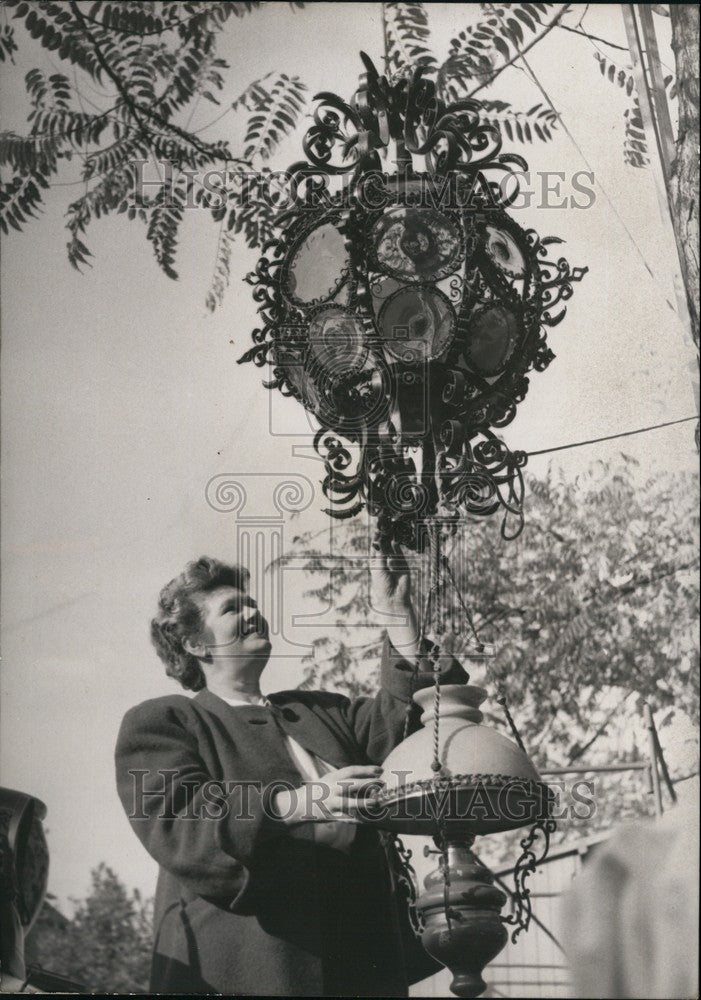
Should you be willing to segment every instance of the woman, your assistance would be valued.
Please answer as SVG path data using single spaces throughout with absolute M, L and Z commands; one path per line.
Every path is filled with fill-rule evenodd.
M 155 939 L 151 986 L 153 992 L 328 996 L 407 996 L 407 983 L 428 976 L 439 967 L 423 952 L 408 928 L 405 899 L 398 905 L 391 839 L 353 821 L 359 801 L 377 777 L 386 754 L 401 740 L 412 691 L 433 681 L 429 663 L 416 658 L 416 621 L 411 605 L 408 568 L 403 560 L 381 556 L 372 569 L 374 606 L 398 618 L 383 648 L 380 688 L 375 698 L 350 699 L 338 694 L 293 690 L 262 696 L 259 680 L 271 653 L 268 625 L 247 590 L 248 571 L 204 557 L 192 563 L 160 593 L 159 613 L 152 623 L 152 638 L 168 672 L 196 696 L 173 695 L 146 701 L 126 713 L 116 748 L 117 787 L 133 828 L 160 867 L 155 908 Z M 444 682 L 463 683 L 467 677 L 454 660 L 444 675 Z M 406 648 L 412 662 L 397 653 L 396 644 Z

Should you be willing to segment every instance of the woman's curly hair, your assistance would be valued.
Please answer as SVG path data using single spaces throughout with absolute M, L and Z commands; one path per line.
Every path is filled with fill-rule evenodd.
M 158 612 L 151 622 L 151 639 L 159 656 L 166 666 L 166 673 L 178 680 L 184 688 L 196 691 L 206 687 L 205 675 L 196 657 L 186 651 L 183 645 L 184 638 L 194 640 L 199 636 L 202 625 L 201 611 L 195 595 L 204 594 L 223 586 L 231 586 L 245 591 L 249 580 L 249 572 L 244 567 L 226 564 L 213 558 L 202 557 L 189 563 L 181 574 L 169 582 L 159 593 Z

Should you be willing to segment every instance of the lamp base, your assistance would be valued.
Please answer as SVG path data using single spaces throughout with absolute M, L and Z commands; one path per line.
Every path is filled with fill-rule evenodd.
M 508 935 L 500 916 L 500 911 L 507 898 L 503 892 L 493 886 L 493 876 L 471 851 L 473 837 L 458 842 L 452 841 L 445 844 L 439 866 L 424 879 L 425 890 L 417 900 L 416 906 L 424 921 L 422 944 L 429 954 L 453 973 L 451 991 L 458 997 L 478 997 L 487 988 L 481 971 L 502 949 L 506 943 Z

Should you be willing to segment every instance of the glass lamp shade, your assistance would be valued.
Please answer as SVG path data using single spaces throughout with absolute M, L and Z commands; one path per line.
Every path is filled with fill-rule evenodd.
M 513 236 L 504 229 L 491 225 L 486 225 L 485 250 L 489 258 L 502 270 L 512 278 L 524 278 L 527 268 L 526 259 Z
M 469 323 L 469 332 L 465 350 L 466 359 L 472 369 L 485 376 L 498 374 L 508 362 L 520 337 L 521 325 L 518 317 L 510 307 L 500 303 L 495 303 L 473 314 Z
M 309 326 L 309 357 L 320 364 L 329 374 L 346 372 L 361 367 L 368 353 L 364 340 L 363 324 L 359 317 L 347 312 L 343 307 L 331 304 L 320 308 L 311 319 Z
M 422 728 L 398 745 L 384 761 L 382 779 L 385 787 L 367 811 L 367 820 L 385 829 L 401 833 L 452 838 L 495 833 L 526 826 L 548 817 L 551 809 L 551 794 L 528 756 L 514 742 L 481 723 L 483 718 L 479 706 L 488 694 L 483 688 L 470 685 L 444 685 L 440 690 L 439 758 L 441 769 L 437 772 L 431 768 L 434 757 L 434 688 L 423 689 L 414 695 L 414 701 L 422 707 Z
M 418 364 L 438 358 L 446 352 L 453 338 L 456 323 L 455 314 L 447 297 L 436 288 L 408 286 L 393 293 L 382 306 L 378 320 L 379 331 L 385 348 L 391 357 L 406 364 Z
M 434 209 L 397 206 L 386 212 L 374 226 L 371 236 L 375 266 L 381 271 L 403 281 L 416 282 L 438 281 L 457 269 L 463 251 L 461 235 L 455 223 L 444 214 Z
M 294 246 L 285 267 L 283 287 L 287 298 L 296 305 L 308 305 L 329 300 L 336 294 L 345 276 L 348 265 L 348 253 L 343 235 L 333 223 L 327 222 L 314 229 Z
M 361 366 L 353 369 L 335 370 L 332 374 L 312 363 L 307 370 L 318 388 L 320 401 L 318 415 L 328 426 L 343 428 L 344 432 L 358 431 L 367 426 L 374 426 L 388 417 L 390 403 L 385 375 L 368 360 Z

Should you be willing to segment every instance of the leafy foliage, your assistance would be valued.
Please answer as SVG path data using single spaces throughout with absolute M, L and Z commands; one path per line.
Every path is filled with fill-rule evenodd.
M 219 167 L 249 171 L 268 159 L 297 123 L 302 112 L 304 83 L 280 72 L 261 79 L 242 104 L 249 113 L 245 157 L 235 158 L 226 141 L 207 142 L 176 119 L 187 111 L 191 117 L 200 101 L 219 104 L 227 63 L 216 55 L 216 38 L 233 16 L 238 19 L 260 6 L 256 3 L 96 2 L 84 9 L 73 2 L 7 0 L 4 6 L 44 48 L 75 67 L 75 83 L 64 74 L 31 70 L 26 77 L 30 131 L 26 137 L 10 131 L 0 134 L 0 165 L 11 173 L 0 186 L 0 227 L 20 229 L 39 211 L 45 191 L 67 162 L 78 157 L 85 191 L 68 206 L 68 261 L 79 269 L 90 262 L 85 233 L 92 220 L 119 212 L 143 220 L 159 266 L 168 277 L 178 277 L 174 264 L 182 216 L 200 172 Z M 237 213 L 237 221 L 228 228 L 235 234 L 242 231 L 251 243 L 267 232 L 264 211 L 258 223 L 253 218 L 262 201 L 253 199 Z M 229 242 L 220 239 L 214 281 L 219 288 Z M 0 35 L 0 51 L 7 55 L 16 50 L 13 27 Z M 101 99 L 101 106 L 83 94 L 86 82 Z M 153 163 L 160 169 L 160 181 L 152 181 L 148 171 Z M 214 221 L 220 223 L 215 203 L 210 207 Z
M 644 167 L 649 164 L 649 160 L 646 137 L 641 113 L 637 97 L 635 97 L 630 107 L 624 112 L 625 126 L 624 155 L 625 162 L 634 167 Z
M 244 158 L 248 160 L 258 157 L 268 161 L 283 137 L 293 131 L 304 109 L 304 92 L 307 88 L 298 77 L 289 77 L 284 73 L 277 75 L 268 89 L 264 89 L 259 82 L 248 101 L 253 103 L 253 112 L 248 120 L 245 139 Z
M 17 51 L 17 47 L 13 27 L 8 24 L 3 24 L 0 28 L 0 61 L 7 59 L 14 63 L 13 53 Z
M 78 270 L 90 263 L 86 232 L 93 220 L 120 212 L 143 222 L 158 265 L 171 279 L 177 276 L 175 261 L 184 208 L 193 203 L 209 210 L 218 232 L 212 284 L 206 299 L 209 309 L 219 304 L 229 280 L 232 240 L 241 234 L 250 248 L 260 245 L 271 234 L 275 202 L 264 189 L 271 176 L 267 167 L 282 141 L 294 131 L 304 112 L 306 86 L 299 78 L 274 69 L 253 80 L 233 102 L 225 99 L 227 63 L 216 54 L 220 32 L 258 8 L 257 2 L 181 2 L 177 0 L 96 0 L 91 5 L 49 0 L 5 0 L 4 9 L 11 18 L 0 30 L 0 59 L 13 58 L 19 26 L 51 56 L 70 66 L 71 74 L 30 71 L 26 76 L 29 133 L 7 131 L 0 134 L 0 229 L 21 229 L 40 211 L 46 190 L 76 162 L 85 189 L 67 208 L 68 260 Z M 384 5 L 389 74 L 405 74 L 418 67 L 435 75 L 439 96 L 450 103 L 483 90 L 528 47 L 548 35 L 561 13 L 561 5 L 546 3 L 505 3 L 465 5 L 470 23 L 455 33 L 443 62 L 431 50 L 430 5 L 392 0 Z M 481 96 L 483 120 L 497 127 L 509 142 L 551 141 L 558 124 L 557 111 L 539 102 L 526 109 Z M 644 166 L 648 158 L 631 74 L 598 54 L 601 73 L 634 100 L 626 113 L 625 160 L 633 166 Z M 202 132 L 228 114 L 246 116 L 241 153 L 235 156 L 227 141 L 203 139 Z M 218 198 L 210 198 L 200 177 L 218 169 L 227 173 Z M 208 104 L 223 108 L 215 119 L 197 128 L 191 126 L 195 112 Z
M 526 527 L 517 542 L 504 542 L 493 520 L 473 521 L 457 536 L 450 563 L 483 641 L 494 644 L 496 652 L 485 678 L 474 676 L 475 683 L 485 682 L 493 697 L 502 687 L 526 744 L 540 764 L 563 765 L 575 761 L 605 763 L 612 759 L 639 759 L 640 749 L 630 734 L 641 729 L 641 700 L 646 699 L 663 723 L 669 710 L 680 709 L 697 721 L 699 696 L 698 490 L 695 476 L 672 474 L 641 484 L 637 481 L 634 461 L 624 457 L 615 471 L 598 464 L 572 484 L 552 471 L 544 478 L 529 477 Z M 378 683 L 371 661 L 379 652 L 379 630 L 369 628 L 366 567 L 362 558 L 350 559 L 330 576 L 322 553 L 303 538 L 297 544 L 313 580 L 321 581 L 310 593 L 335 607 L 340 622 L 333 635 L 320 637 L 307 664 L 306 684 L 359 693 Z M 632 813 L 641 799 L 639 780 L 624 776 L 608 781 L 596 822 L 604 825 L 622 812 L 616 788 Z M 339 528 L 337 551 L 361 556 L 369 550 L 365 527 L 350 523 Z M 446 620 L 456 628 L 455 655 L 465 654 L 465 625 L 454 595 L 447 601 Z M 417 595 L 427 593 L 418 559 L 414 574 Z M 353 645 L 354 632 L 364 645 Z
M 601 73 L 609 82 L 614 83 L 625 90 L 626 94 L 630 97 L 635 91 L 635 82 L 629 68 L 624 69 L 617 66 L 601 53 L 597 51 L 594 56 L 598 63 Z
M 433 70 L 436 66 L 436 60 L 426 43 L 431 39 L 427 12 L 423 3 L 388 2 L 384 4 L 387 32 L 388 70 L 392 73 L 400 73 L 418 65 Z
M 174 279 L 178 277 L 173 267 L 176 248 L 176 235 L 183 213 L 188 194 L 192 186 L 191 180 L 180 177 L 175 185 L 163 184 L 150 207 L 149 221 L 146 238 L 151 242 L 158 263 L 166 275 Z
M 438 92 L 443 99 L 451 102 L 466 98 L 473 87 L 487 84 L 496 73 L 500 59 L 506 62 L 519 52 L 529 34 L 536 34 L 548 25 L 543 19 L 555 4 L 481 4 L 477 21 L 459 32 L 451 41 L 448 57 L 439 65 L 428 47 L 430 35 L 426 11 L 422 4 L 386 4 L 389 45 L 389 68 L 395 72 L 403 72 L 415 65 L 435 70 Z M 496 126 L 509 141 L 532 142 L 535 138 L 548 142 L 557 123 L 556 113 L 540 104 L 526 111 L 516 110 L 506 101 L 490 101 L 480 97 L 484 109 L 483 120 Z
M 539 103 L 524 112 L 515 111 L 508 102 L 482 100 L 483 120 L 498 127 L 510 141 L 532 142 L 534 137 L 546 141 L 551 140 L 553 131 L 557 126 L 557 114 L 550 108 Z
M 31 961 L 47 971 L 62 975 L 84 985 L 88 993 L 147 993 L 153 935 L 151 904 L 143 900 L 137 889 L 130 893 L 112 870 L 104 863 L 92 871 L 92 888 L 85 900 L 78 901 L 72 919 L 59 919 L 60 914 L 42 911 L 31 933 Z
M 625 132 L 623 153 L 625 162 L 629 165 L 638 168 L 646 167 L 650 163 L 647 141 L 634 79 L 629 67 L 621 68 L 599 52 L 595 52 L 595 57 L 599 65 L 601 73 L 609 82 L 616 84 L 625 91 L 631 102 L 624 112 Z M 676 96 L 676 85 L 672 76 L 667 76 L 664 81 L 670 100 Z
M 535 34 L 543 25 L 543 16 L 549 13 L 555 5 L 551 3 L 543 3 L 505 4 L 482 4 L 484 9 L 478 23 L 460 32 L 451 42 L 450 55 L 459 54 L 469 57 L 477 66 L 485 50 L 493 49 L 506 60 L 517 54 L 525 40 L 524 28 L 527 33 Z
M 229 284 L 231 275 L 231 257 L 233 241 L 230 235 L 221 226 L 217 244 L 214 272 L 211 285 L 206 297 L 205 304 L 210 311 L 214 311 L 222 303 L 224 294 Z

